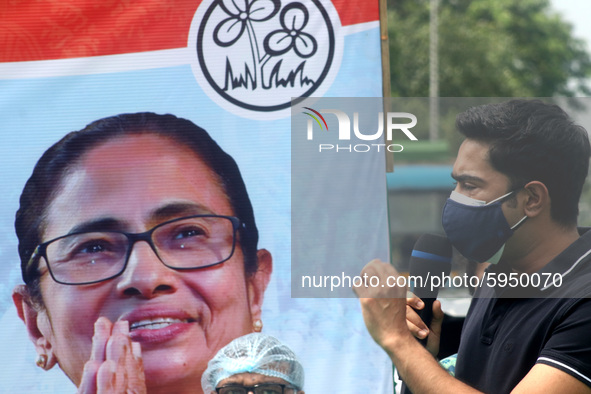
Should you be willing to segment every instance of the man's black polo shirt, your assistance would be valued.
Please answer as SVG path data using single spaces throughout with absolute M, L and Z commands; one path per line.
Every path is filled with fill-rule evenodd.
M 455 377 L 486 393 L 509 393 L 525 376 L 536 363 L 545 364 L 564 371 L 591 387 L 591 231 L 588 231 L 575 242 L 537 273 L 562 274 L 562 286 L 543 286 L 517 289 L 497 286 L 493 288 L 485 286 L 477 290 L 465 320 L 456 364 Z M 492 266 L 486 271 L 498 275 L 504 267 Z

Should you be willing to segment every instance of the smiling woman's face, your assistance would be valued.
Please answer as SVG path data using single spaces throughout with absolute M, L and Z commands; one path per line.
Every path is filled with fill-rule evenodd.
M 64 285 L 54 282 L 48 273 L 44 260 L 40 261 L 41 291 L 45 305 L 37 319 L 38 331 L 51 348 L 64 372 L 78 385 L 81 379 L 83 366 L 90 356 L 94 323 L 101 315 L 113 321 L 128 320 L 130 325 L 154 321 L 162 323 L 131 330 L 131 339 L 141 344 L 148 387 L 165 386 L 169 392 L 182 392 L 182 387 L 200 387 L 200 378 L 208 362 L 222 346 L 237 337 L 252 331 L 253 320 L 259 318 L 263 292 L 270 275 L 270 257 L 266 251 L 259 251 L 259 271 L 250 277 L 245 275 L 243 253 L 238 245 L 231 259 L 217 266 L 189 271 L 176 271 L 164 266 L 146 242 L 137 242 L 133 247 L 126 270 L 117 278 L 90 285 Z M 47 209 L 42 242 L 70 233 L 72 229 L 93 221 L 109 222 L 109 229 L 137 233 L 147 231 L 159 223 L 179 217 L 200 214 L 234 215 L 231 205 L 217 178 L 210 168 L 189 149 L 161 137 L 149 134 L 119 137 L 90 150 L 65 177 L 58 193 Z

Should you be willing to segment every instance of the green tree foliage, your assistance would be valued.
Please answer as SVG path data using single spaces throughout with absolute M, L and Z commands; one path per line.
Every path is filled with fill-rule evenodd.
M 584 80 L 591 74 L 591 59 L 586 50 L 585 42 L 572 36 L 572 26 L 558 14 L 552 11 L 548 0 L 441 0 L 439 8 L 439 89 L 441 97 L 538 97 L 591 95 L 591 90 Z M 407 97 L 429 96 L 429 0 L 388 0 L 388 27 L 390 35 L 390 52 L 392 96 Z

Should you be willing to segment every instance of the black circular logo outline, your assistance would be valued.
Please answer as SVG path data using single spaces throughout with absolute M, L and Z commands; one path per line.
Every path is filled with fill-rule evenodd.
M 325 66 L 320 75 L 316 83 L 299 97 L 292 99 L 285 103 L 272 106 L 260 106 L 244 103 L 224 92 L 215 82 L 211 76 L 206 66 L 204 57 L 202 52 L 204 32 L 206 24 L 215 8 L 219 6 L 218 0 L 211 4 L 205 13 L 199 27 L 196 46 L 197 55 L 202 72 L 210 86 L 223 98 L 235 105 L 249 110 L 263 112 L 269 112 L 276 111 L 288 108 L 310 96 L 314 92 L 318 89 L 326 77 L 332 65 L 335 51 L 335 32 L 327 12 L 319 0 L 312 0 L 322 15 L 327 25 L 329 36 L 329 54 Z

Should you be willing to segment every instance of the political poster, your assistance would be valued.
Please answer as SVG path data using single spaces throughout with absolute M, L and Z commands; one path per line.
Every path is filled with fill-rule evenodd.
M 40 0 L 5 2 L 0 10 L 0 160 L 2 193 L 0 197 L 0 335 L 3 360 L 0 364 L 0 392 L 59 393 L 77 392 L 75 385 L 57 364 L 49 372 L 35 366 L 38 353 L 11 299 L 14 287 L 23 283 L 14 221 L 23 188 L 43 152 L 69 132 L 81 129 L 93 121 L 114 115 L 143 112 L 170 114 L 189 120 L 205 130 L 236 161 L 248 190 L 259 232 L 258 247 L 268 250 L 273 258 L 273 268 L 262 305 L 263 332 L 277 337 L 297 353 L 306 373 L 304 390 L 309 393 L 392 393 L 392 365 L 384 352 L 373 342 L 364 325 L 359 304 L 355 298 L 298 297 L 292 293 L 292 167 L 299 157 L 292 157 L 292 106 L 303 104 L 313 97 L 381 97 L 382 89 L 378 1 L 312 0 L 207 0 L 137 1 L 117 0 L 101 2 Z M 384 183 L 384 167 L 378 162 L 367 168 L 366 178 Z M 317 225 L 310 216 L 308 226 Z M 358 261 L 360 269 L 367 261 Z

